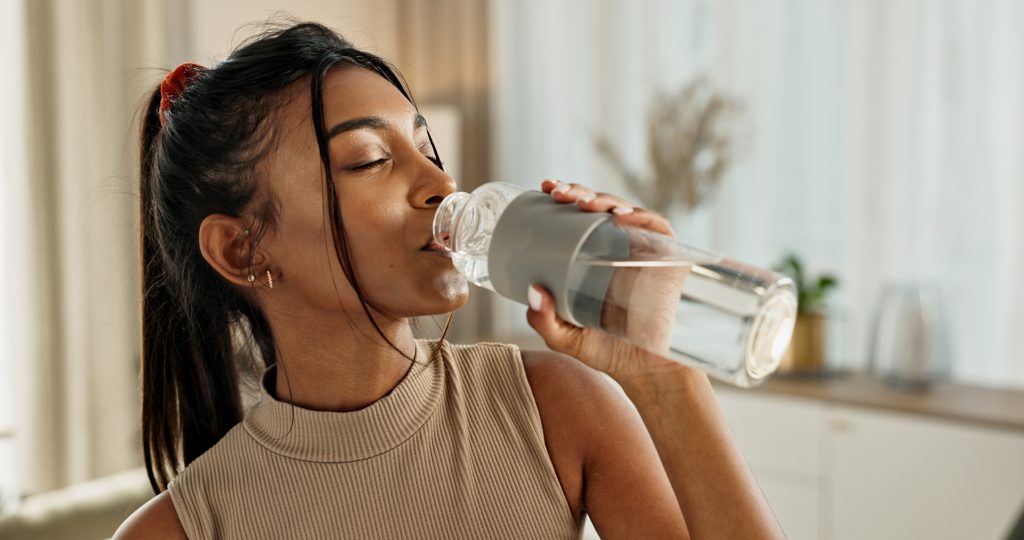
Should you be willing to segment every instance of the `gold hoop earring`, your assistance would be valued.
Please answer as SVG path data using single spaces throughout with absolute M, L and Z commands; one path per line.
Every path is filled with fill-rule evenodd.
M 272 275 L 270 270 L 267 270 L 266 272 L 268 283 L 269 288 L 272 289 L 274 288 L 273 282 Z

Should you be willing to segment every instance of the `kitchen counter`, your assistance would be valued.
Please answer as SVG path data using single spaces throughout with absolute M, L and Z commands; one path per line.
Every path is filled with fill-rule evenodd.
M 900 390 L 892 388 L 876 378 L 860 373 L 842 373 L 826 376 L 775 375 L 758 388 L 742 389 L 712 380 L 717 391 L 766 393 L 847 405 L 927 416 L 1024 433 L 1024 391 L 981 386 L 949 381 L 935 384 L 927 391 Z M 519 344 L 524 349 L 546 349 L 545 343 L 535 333 L 522 335 L 494 337 L 480 340 Z
M 948 381 L 935 384 L 927 391 L 900 390 L 892 388 L 881 381 L 867 375 L 856 373 L 849 373 L 826 377 L 810 377 L 791 375 L 776 375 L 759 387 L 749 390 L 736 389 L 723 383 L 715 383 L 716 389 L 727 391 L 744 391 L 761 392 L 856 406 L 937 417 L 941 419 L 958 421 L 1020 432 L 1024 432 L 1024 392 Z

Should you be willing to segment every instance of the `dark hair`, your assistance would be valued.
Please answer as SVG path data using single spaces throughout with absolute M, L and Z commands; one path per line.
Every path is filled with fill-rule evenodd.
M 274 340 L 267 320 L 252 297 L 227 282 L 201 257 L 197 232 L 203 219 L 213 213 L 253 217 L 253 245 L 275 217 L 275 199 L 259 180 L 258 164 L 274 148 L 277 108 L 285 101 L 284 89 L 295 82 L 308 80 L 312 105 L 312 118 L 320 154 L 335 253 L 366 314 L 378 333 L 394 347 L 374 321 L 352 266 L 330 166 L 321 86 L 328 71 L 339 66 L 359 66 L 378 73 L 413 101 L 397 71 L 384 59 L 355 48 L 336 32 L 314 23 L 269 26 L 236 49 L 224 62 L 196 74 L 160 120 L 160 88 L 153 90 L 145 106 L 141 132 L 140 167 L 140 215 L 142 352 L 141 375 L 143 452 L 152 488 L 159 493 L 181 469 L 215 444 L 243 415 L 240 381 L 240 362 L 261 358 L 265 368 L 277 361 Z M 435 356 L 447 329 L 432 349 Z

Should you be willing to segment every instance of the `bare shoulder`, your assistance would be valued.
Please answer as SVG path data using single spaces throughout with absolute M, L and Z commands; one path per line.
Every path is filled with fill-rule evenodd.
M 571 356 L 547 350 L 523 350 L 521 354 L 524 366 L 544 428 L 544 432 L 552 445 L 561 445 L 560 449 L 570 458 L 584 467 L 595 452 L 602 452 L 605 445 L 615 440 L 600 435 L 610 428 L 642 425 L 632 404 L 608 377 Z
M 614 397 L 614 390 L 601 374 L 571 356 L 545 350 L 521 350 L 520 354 L 525 372 L 539 415 L 549 456 L 569 506 L 574 516 L 578 519 L 584 510 L 584 472 L 587 456 L 594 448 L 590 439 L 600 417 L 601 402 L 605 402 Z
M 562 468 L 570 472 L 563 484 L 568 497 L 579 484 L 578 505 L 588 513 L 601 537 L 661 537 L 688 538 L 688 532 L 680 507 L 654 444 L 638 412 L 623 392 L 606 376 L 570 356 L 554 351 L 522 351 L 524 368 L 532 388 L 556 469 L 562 479 L 559 463 L 559 445 L 570 452 L 560 458 L 572 465 Z M 578 478 L 574 476 L 579 470 L 575 466 L 583 466 Z
M 153 539 L 158 540 L 187 540 L 187 536 L 181 524 L 168 491 L 164 491 L 154 497 L 133 513 L 118 529 L 113 536 L 113 540 Z
M 620 409 L 624 411 L 631 411 L 632 407 L 628 400 L 605 375 L 569 355 L 547 350 L 521 350 L 525 370 L 539 407 L 557 408 L 574 416 L 579 420 L 590 418 L 598 420 L 610 410 Z

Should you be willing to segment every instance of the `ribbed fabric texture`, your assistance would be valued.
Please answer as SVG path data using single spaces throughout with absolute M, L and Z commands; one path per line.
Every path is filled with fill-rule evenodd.
M 275 381 L 271 370 L 264 378 L 262 400 L 212 448 L 194 461 L 168 487 L 179 518 L 190 539 L 242 538 L 580 538 L 581 523 L 574 520 L 546 449 L 539 415 L 517 346 L 492 343 L 455 345 L 445 342 L 435 362 L 416 364 L 389 394 L 360 411 L 342 413 L 310 411 L 275 400 L 266 388 Z M 430 358 L 431 341 L 417 340 L 418 359 Z

